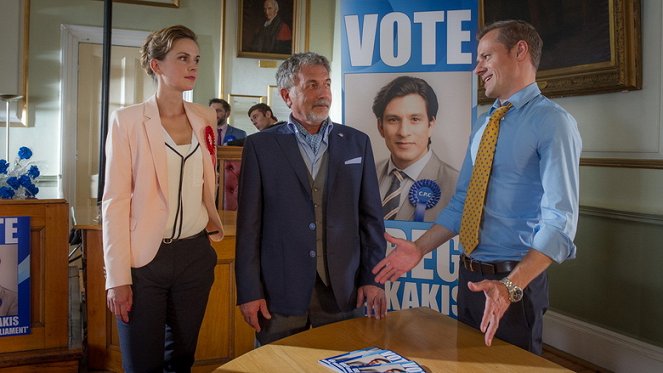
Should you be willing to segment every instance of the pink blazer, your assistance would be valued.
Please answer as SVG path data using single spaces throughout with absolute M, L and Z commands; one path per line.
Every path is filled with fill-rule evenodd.
M 102 206 L 103 244 L 106 275 L 106 289 L 132 283 L 131 268 L 143 267 L 155 257 L 162 240 L 168 214 L 167 165 L 166 148 L 156 100 L 153 95 L 145 102 L 117 110 L 112 115 L 106 145 L 105 185 Z M 209 216 L 207 230 L 220 232 L 209 237 L 216 242 L 223 238 L 223 228 L 215 203 L 217 176 L 215 167 L 216 159 L 216 145 L 210 151 L 207 145 L 206 127 L 216 128 L 216 113 L 210 108 L 195 104 L 184 102 L 185 111 L 203 152 L 203 201 Z M 217 136 L 213 129 L 210 136 Z M 211 144 L 216 144 L 215 138 Z

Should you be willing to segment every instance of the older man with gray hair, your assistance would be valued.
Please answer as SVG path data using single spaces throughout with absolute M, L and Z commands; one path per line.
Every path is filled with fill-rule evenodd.
M 244 145 L 238 203 L 236 261 L 237 301 L 246 322 L 256 330 L 258 341 L 265 344 L 310 328 L 366 314 L 370 317 L 383 318 L 386 312 L 385 290 L 374 279 L 370 269 L 385 256 L 384 225 L 374 160 L 368 136 L 351 127 L 332 122 L 329 113 L 332 98 L 329 61 L 324 57 L 311 52 L 293 55 L 281 64 L 276 76 L 281 96 L 291 111 L 287 123 L 269 128 L 248 137 Z

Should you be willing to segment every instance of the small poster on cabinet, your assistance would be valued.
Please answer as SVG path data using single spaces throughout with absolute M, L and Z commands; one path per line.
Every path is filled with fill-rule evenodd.
M 0 217 L 0 337 L 30 334 L 30 217 L 26 216 Z

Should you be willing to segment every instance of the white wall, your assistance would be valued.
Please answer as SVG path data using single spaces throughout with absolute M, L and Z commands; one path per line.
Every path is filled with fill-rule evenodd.
M 30 9 L 29 96 L 29 128 L 12 128 L 10 154 L 15 154 L 20 146 L 29 146 L 34 152 L 33 159 L 37 162 L 43 175 L 55 177 L 62 173 L 61 132 L 60 113 L 65 109 L 60 106 L 60 98 L 62 94 L 60 26 L 64 24 L 102 27 L 103 23 L 103 2 L 86 0 L 30 0 Z M 179 8 L 171 8 L 123 3 L 113 3 L 113 27 L 117 29 L 152 31 L 170 25 L 179 23 L 189 26 L 197 34 L 201 52 L 200 78 L 197 83 L 193 101 L 206 104 L 209 97 L 213 96 L 218 80 L 213 68 L 218 65 L 219 58 L 220 18 L 220 0 L 182 0 Z M 4 15 L 6 0 L 1 0 L 0 12 Z M 39 198 L 57 197 L 40 192 Z M 0 144 L 4 145 L 3 137 L 0 137 Z
M 661 71 L 663 30 L 663 6 L 659 0 L 642 0 L 643 90 L 637 91 L 562 98 L 556 100 L 577 118 L 583 139 L 586 156 L 657 158 L 663 152 L 662 83 Z M 82 0 L 60 0 L 55 4 L 49 0 L 32 0 L 31 51 L 30 56 L 30 128 L 12 128 L 12 155 L 21 146 L 31 147 L 44 175 L 56 175 L 61 172 L 60 168 L 59 77 L 60 48 L 58 44 L 59 23 L 101 25 L 101 2 Z M 581 167 L 581 203 L 585 205 L 648 213 L 663 213 L 663 201 L 658 190 L 663 183 L 663 171 L 652 169 L 632 169 L 593 167 Z M 266 86 L 274 82 L 275 68 L 259 68 L 257 59 L 236 58 L 236 43 L 237 1 L 226 1 L 225 27 L 223 61 L 227 93 L 266 95 Z M 209 7 L 183 4 L 179 10 L 124 4 L 117 4 L 114 23 L 123 28 L 135 28 L 138 23 L 129 17 L 142 18 L 147 11 L 158 16 L 141 28 L 150 29 L 179 17 L 190 19 L 204 18 L 206 26 L 202 44 L 212 46 L 210 63 L 215 63 L 222 58 L 213 56 L 220 36 L 211 22 L 212 16 L 220 26 L 220 12 L 216 9 L 211 16 Z M 335 99 L 331 111 L 333 120 L 341 121 L 340 38 L 339 0 L 336 0 L 333 46 L 321 46 L 326 50 L 331 50 Z M 313 0 L 310 24 L 318 27 L 327 14 L 317 11 L 317 0 Z M 218 88 L 219 77 L 214 71 L 205 85 Z M 203 92 L 197 101 L 202 102 L 211 92 Z M 305 7 L 299 7 L 300 16 L 305 17 Z M 206 1 L 195 0 L 197 5 L 210 4 Z M 312 42 L 317 48 L 320 41 Z M 296 41 L 303 45 L 304 39 Z

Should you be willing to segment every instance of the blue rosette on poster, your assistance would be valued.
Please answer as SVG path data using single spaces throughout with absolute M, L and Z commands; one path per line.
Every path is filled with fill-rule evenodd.
M 30 216 L 18 216 L 16 217 L 0 217 L 0 337 L 31 334 L 30 323 Z
M 435 181 L 428 179 L 423 179 L 415 182 L 412 186 L 408 194 L 408 200 L 415 208 L 414 222 L 423 222 L 425 211 L 436 206 L 440 199 L 441 195 L 441 190 L 439 186 Z

